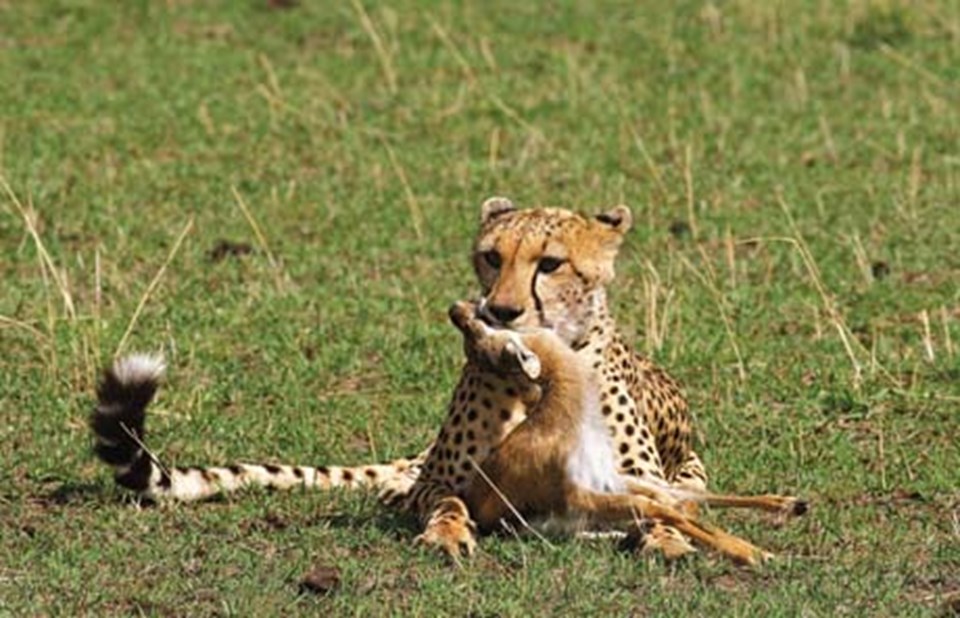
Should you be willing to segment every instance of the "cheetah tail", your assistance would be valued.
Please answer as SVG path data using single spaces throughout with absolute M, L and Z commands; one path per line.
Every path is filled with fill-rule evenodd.
M 152 485 L 169 486 L 171 480 L 163 468 L 152 459 L 143 442 L 145 413 L 158 388 L 166 367 L 160 356 L 137 354 L 119 359 L 110 367 L 105 370 L 97 388 L 97 404 L 90 418 L 90 426 L 95 436 L 94 453 L 105 463 L 113 467 L 116 481 L 119 485 L 138 492 L 149 494 Z
M 95 437 L 94 451 L 100 460 L 113 467 L 115 483 L 151 500 L 189 501 L 202 499 L 248 486 L 259 486 L 280 489 L 302 487 L 319 489 L 369 487 L 381 489 L 384 499 L 405 493 L 416 477 L 425 454 L 386 463 L 353 467 L 276 465 L 272 464 L 237 464 L 220 467 L 165 467 L 149 451 L 145 443 L 145 413 L 159 386 L 166 366 L 159 356 L 136 354 L 119 359 L 104 372 L 97 389 L 97 404 L 90 418 L 90 425 Z

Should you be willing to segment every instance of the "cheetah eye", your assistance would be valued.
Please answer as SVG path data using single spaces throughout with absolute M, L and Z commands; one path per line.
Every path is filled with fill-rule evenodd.
M 539 261 L 537 267 L 538 272 L 548 274 L 557 270 L 566 261 L 561 259 L 552 257 L 542 257 Z
M 482 253 L 481 255 L 485 262 L 493 269 L 497 270 L 501 267 L 502 263 L 502 259 L 500 255 L 497 251 L 493 250 L 489 250 Z

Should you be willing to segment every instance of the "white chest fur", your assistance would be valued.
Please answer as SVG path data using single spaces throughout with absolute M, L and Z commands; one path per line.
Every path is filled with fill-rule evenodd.
M 599 395 L 591 388 L 584 397 L 582 421 L 578 431 L 577 442 L 568 459 L 567 468 L 570 480 L 579 487 L 593 491 L 607 493 L 622 493 L 626 489 L 619 473 L 613 442 L 600 411 Z

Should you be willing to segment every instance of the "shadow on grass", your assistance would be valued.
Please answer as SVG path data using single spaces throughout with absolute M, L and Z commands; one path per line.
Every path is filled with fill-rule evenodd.
M 283 530 L 289 528 L 308 528 L 318 526 L 328 526 L 335 529 L 354 530 L 371 526 L 392 537 L 406 540 L 419 532 L 416 516 L 380 504 L 372 496 L 368 499 L 360 493 L 351 495 L 359 499 L 359 504 L 352 508 L 319 513 L 296 504 L 294 499 L 268 506 L 262 516 L 246 522 L 250 528 L 265 530 Z M 159 503 L 97 483 L 65 482 L 51 490 L 28 498 L 33 503 L 43 508 L 50 508 L 99 504 L 135 504 L 144 508 L 163 507 Z M 226 508 L 240 501 L 256 501 L 260 493 L 274 496 L 293 495 L 287 492 L 252 487 L 251 490 L 228 494 L 218 494 L 191 504 L 197 509 Z M 343 495 L 339 492 L 330 493 L 332 507 L 336 504 Z
M 108 494 L 103 485 L 95 483 L 64 482 L 52 490 L 34 497 L 34 501 L 46 507 L 77 505 L 85 503 L 102 501 L 103 496 Z
M 410 540 L 420 532 L 417 518 L 410 514 L 394 510 L 384 506 L 377 505 L 369 512 L 364 514 L 346 513 L 323 514 L 312 517 L 312 522 L 316 524 L 326 524 L 335 529 L 348 530 L 372 527 L 398 540 Z

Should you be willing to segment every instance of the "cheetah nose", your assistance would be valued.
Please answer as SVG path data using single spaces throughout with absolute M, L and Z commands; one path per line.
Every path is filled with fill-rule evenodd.
M 524 309 L 502 305 L 488 305 L 486 308 L 487 312 L 495 318 L 500 323 L 504 325 L 508 324 L 518 318 L 524 313 Z

